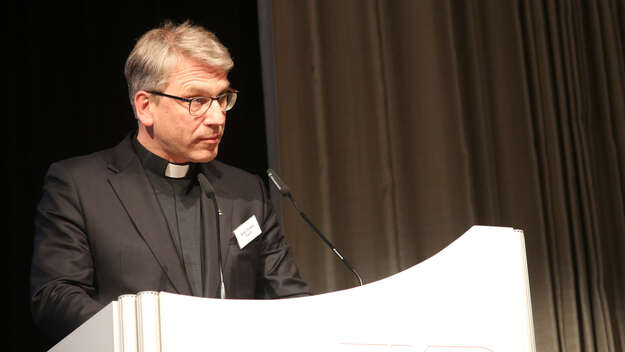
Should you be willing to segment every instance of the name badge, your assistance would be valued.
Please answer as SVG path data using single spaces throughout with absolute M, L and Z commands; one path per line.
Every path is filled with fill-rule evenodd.
M 240 225 L 233 231 L 237 240 L 240 249 L 242 249 L 254 239 L 263 232 L 262 231 L 254 214 L 250 218 Z

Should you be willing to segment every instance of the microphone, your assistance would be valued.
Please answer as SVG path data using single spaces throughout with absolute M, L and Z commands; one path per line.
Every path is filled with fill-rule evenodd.
M 217 249 L 218 263 L 220 279 L 220 299 L 226 299 L 226 293 L 223 275 L 222 260 L 222 256 L 220 240 L 220 216 L 222 213 L 218 205 L 216 198 L 214 189 L 204 174 L 198 173 L 197 177 L 201 188 L 212 201 L 214 206 L 216 223 L 216 227 Z
M 267 170 L 267 174 L 269 178 L 273 183 L 282 196 L 286 196 L 287 197 L 292 198 L 292 196 L 287 186 L 275 172 L 270 168 L 268 169 Z
M 270 168 L 267 171 L 267 175 L 282 196 L 288 198 L 293 206 L 299 214 L 314 231 L 326 244 L 332 251 L 344 264 L 355 276 L 361 286 L 364 284 L 360 276 L 355 269 L 341 254 L 338 250 L 321 232 L 312 222 L 304 212 L 299 209 L 294 198 L 285 183 L 280 178 L 275 171 Z

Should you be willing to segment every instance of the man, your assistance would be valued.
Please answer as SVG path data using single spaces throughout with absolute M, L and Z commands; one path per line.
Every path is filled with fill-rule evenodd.
M 235 104 L 237 93 L 230 85 L 226 75 L 233 65 L 228 51 L 213 34 L 200 27 L 185 23 L 178 25 L 168 23 L 146 33 L 137 43 L 127 60 L 125 70 L 130 99 L 138 122 L 138 129 L 114 148 L 52 164 L 46 176 L 43 196 L 38 207 L 35 224 L 35 239 L 31 278 L 32 309 L 35 322 L 53 341 L 58 341 L 119 295 L 147 290 L 164 291 L 205 297 L 250 298 L 278 298 L 309 294 L 309 288 L 299 275 L 268 199 L 265 187 L 260 178 L 214 160 L 224 131 L 226 112 Z M 206 177 L 216 196 L 218 209 L 198 182 L 200 175 Z M 216 228 L 219 223 L 221 238 L 221 267 L 219 261 Z

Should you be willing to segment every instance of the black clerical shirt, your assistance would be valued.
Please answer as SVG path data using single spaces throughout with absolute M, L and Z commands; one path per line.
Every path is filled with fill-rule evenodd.
M 139 143 L 135 136 L 133 145 L 149 179 L 169 228 L 171 238 L 176 248 L 179 257 L 185 269 L 194 296 L 204 296 L 203 290 L 205 277 L 203 236 L 201 216 L 201 190 L 196 177 L 198 169 L 195 164 L 190 164 L 186 174 L 176 178 L 166 176 L 166 172 L 169 162 L 162 158 L 152 153 Z

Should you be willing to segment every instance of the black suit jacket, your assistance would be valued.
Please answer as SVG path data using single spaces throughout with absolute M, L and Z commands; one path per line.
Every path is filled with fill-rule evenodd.
M 51 165 L 45 179 L 43 196 L 38 206 L 35 224 L 34 253 L 31 272 L 31 298 L 33 317 L 40 329 L 54 341 L 59 340 L 120 295 L 147 290 L 164 291 L 191 295 L 191 289 L 183 265 L 178 256 L 167 225 L 145 171 L 133 149 L 130 135 L 116 147 L 86 156 L 69 159 Z M 309 287 L 300 277 L 267 196 L 265 186 L 259 177 L 216 161 L 200 165 L 200 172 L 204 173 L 215 189 L 216 197 L 223 214 L 220 218 L 221 240 L 225 284 L 228 298 L 277 298 L 309 294 Z M 216 223 L 212 201 L 202 193 L 202 217 L 206 258 L 205 292 L 212 297 L 216 297 L 219 281 L 216 242 Z M 240 250 L 232 230 L 254 215 L 263 233 Z

